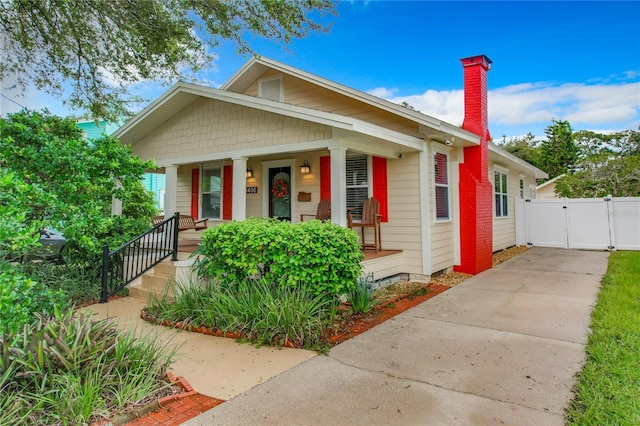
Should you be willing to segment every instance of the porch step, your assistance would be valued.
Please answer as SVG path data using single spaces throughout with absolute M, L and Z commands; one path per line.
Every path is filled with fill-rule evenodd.
M 143 274 L 141 278 L 128 286 L 129 290 L 129 296 L 142 300 L 147 304 L 154 298 L 162 298 L 166 293 L 170 302 L 175 297 L 176 285 L 176 279 L 184 284 L 188 283 L 189 278 L 192 273 L 191 267 L 195 260 L 191 260 L 167 261 L 163 261 L 147 272 Z

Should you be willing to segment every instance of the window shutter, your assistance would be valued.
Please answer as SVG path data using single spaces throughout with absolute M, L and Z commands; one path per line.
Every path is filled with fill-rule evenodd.
M 372 159 L 373 181 L 373 196 L 379 201 L 381 218 L 382 222 L 388 222 L 388 193 L 387 170 L 387 159 L 385 158 L 373 156 Z
M 223 211 L 222 220 L 232 220 L 232 206 L 233 184 L 233 165 L 226 165 L 223 169 L 223 198 L 222 196 Z
M 194 168 L 196 169 L 192 169 L 191 186 L 191 216 L 195 218 L 199 218 L 199 192 L 200 172 L 199 168 Z
M 437 152 L 434 153 L 435 199 L 436 219 L 444 220 L 449 219 L 448 178 L 448 174 L 447 155 Z
M 331 177 L 330 156 L 320 156 L 320 200 L 324 199 L 331 200 Z

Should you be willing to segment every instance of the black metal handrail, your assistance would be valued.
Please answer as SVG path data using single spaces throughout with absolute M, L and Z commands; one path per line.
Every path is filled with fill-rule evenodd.
M 106 303 L 109 297 L 114 295 L 140 276 L 171 255 L 173 261 L 177 261 L 178 244 L 179 213 L 176 212 L 173 216 L 156 225 L 150 230 L 130 241 L 112 252 L 107 245 L 103 245 L 102 280 L 102 287 L 100 303 Z

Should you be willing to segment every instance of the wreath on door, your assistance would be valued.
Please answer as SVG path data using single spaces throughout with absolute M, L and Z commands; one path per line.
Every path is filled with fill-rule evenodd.
M 273 196 L 277 199 L 282 199 L 288 196 L 289 194 L 289 189 L 288 184 L 285 180 L 281 179 L 277 179 L 279 180 L 274 181 L 271 191 Z

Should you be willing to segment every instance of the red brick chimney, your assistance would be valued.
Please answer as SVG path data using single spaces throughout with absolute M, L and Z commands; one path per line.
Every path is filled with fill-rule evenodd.
M 464 84 L 465 116 L 462 128 L 478 135 L 481 139 L 479 146 L 464 147 L 464 161 L 459 165 L 460 175 L 459 193 L 460 203 L 460 242 L 461 254 L 460 265 L 455 266 L 455 271 L 476 274 L 492 267 L 492 231 L 493 215 L 492 211 L 493 197 L 493 188 L 488 178 L 488 144 L 491 137 L 488 128 L 487 85 L 487 73 L 491 67 L 492 62 L 485 54 L 461 59 L 464 72 Z

